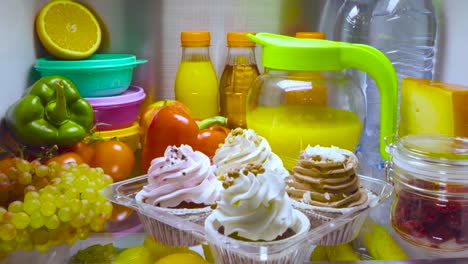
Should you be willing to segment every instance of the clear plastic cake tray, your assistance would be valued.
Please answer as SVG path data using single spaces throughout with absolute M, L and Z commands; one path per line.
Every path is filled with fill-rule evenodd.
M 334 218 L 323 219 L 308 210 L 301 211 L 306 215 L 312 225 L 306 233 L 296 236 L 292 239 L 288 239 L 288 243 L 264 243 L 236 240 L 221 234 L 217 235 L 208 235 L 203 224 L 212 211 L 210 207 L 199 209 L 168 209 L 138 202 L 134 197 L 147 183 L 147 175 L 137 177 L 112 184 L 102 190 L 101 194 L 110 201 L 134 209 L 138 214 L 147 234 L 161 243 L 176 246 L 192 246 L 200 244 L 210 244 L 217 263 L 240 261 L 244 263 L 294 263 L 303 261 L 312 245 L 330 245 L 348 242 L 356 238 L 371 207 L 377 206 L 389 198 L 393 191 L 392 185 L 384 181 L 365 176 L 359 176 L 363 186 L 376 197 L 374 202 L 368 206 L 348 211 Z

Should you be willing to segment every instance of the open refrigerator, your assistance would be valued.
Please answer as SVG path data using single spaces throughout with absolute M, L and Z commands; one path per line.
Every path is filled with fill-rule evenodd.
M 239 0 L 198 0 L 194 1 L 184 0 L 112 0 L 79 0 L 97 12 L 103 22 L 103 31 L 105 38 L 97 52 L 102 53 L 128 53 L 149 61 L 135 69 L 132 84 L 143 87 L 147 95 L 144 104 L 163 99 L 174 99 L 174 81 L 181 57 L 181 52 L 179 36 L 181 31 L 192 30 L 210 31 L 211 35 L 210 55 L 217 75 L 221 75 L 226 57 L 226 33 L 232 31 L 266 32 L 290 35 L 300 31 L 322 31 L 331 36 L 336 15 L 343 0 L 261 0 L 257 1 Z M 34 20 L 41 7 L 50 1 L 42 0 L 5 0 L 0 5 L 0 31 L 3 37 L 0 47 L 0 76 L 4 83 L 0 89 L 0 113 L 4 114 L 8 106 L 17 100 L 26 88 L 40 77 L 33 67 L 36 59 L 48 55 L 35 35 Z M 439 24 L 437 59 L 435 78 L 450 83 L 464 85 L 468 84 L 468 78 L 464 71 L 464 64 L 468 59 L 468 53 L 465 49 L 466 37 L 464 33 L 464 21 L 466 16 L 463 12 L 468 9 L 468 2 L 461 0 L 442 1 L 439 12 L 443 15 Z M 10 254 L 4 263 L 65 263 L 69 257 L 81 249 L 94 244 L 114 243 L 118 247 L 123 248 L 141 244 L 146 235 L 138 217 L 134 213 L 128 224 L 114 226 L 106 232 L 92 234 L 87 240 L 78 241 L 72 246 L 61 245 L 42 253 L 36 251 L 28 252 L 19 251 Z M 403 261 L 387 261 L 390 263 L 468 263 L 468 255 L 464 252 L 447 259 L 440 259 L 436 253 L 418 248 L 406 242 L 397 235 L 390 225 L 391 198 L 369 211 L 369 217 L 386 229 L 407 253 L 411 259 Z M 357 241 L 354 245 L 363 262 L 372 263 L 365 249 Z M 261 73 L 261 47 L 257 46 L 256 55 Z

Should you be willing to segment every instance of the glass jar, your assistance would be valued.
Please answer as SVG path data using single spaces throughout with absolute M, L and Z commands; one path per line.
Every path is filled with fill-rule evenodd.
M 405 240 L 417 246 L 440 251 L 462 251 L 468 249 L 468 138 L 457 138 L 445 136 L 410 135 L 398 138 L 386 148 L 391 157 L 387 164 L 387 178 L 393 182 L 396 194 L 392 203 L 391 220 L 394 230 Z

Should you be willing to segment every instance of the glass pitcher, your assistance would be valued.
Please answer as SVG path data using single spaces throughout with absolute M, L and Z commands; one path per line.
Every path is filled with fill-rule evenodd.
M 366 72 L 376 81 L 381 95 L 381 156 L 388 158 L 385 148 L 384 136 L 395 133 L 397 121 L 397 91 L 398 85 L 396 73 L 390 61 L 379 51 L 369 46 L 316 39 L 303 39 L 267 33 L 247 36 L 263 46 L 262 61 L 265 71 L 252 85 L 247 96 L 247 127 L 253 129 L 268 140 L 274 152 L 281 157 L 285 167 L 290 170 L 294 167 L 301 151 L 309 145 L 334 146 L 354 151 L 359 142 L 366 113 L 366 99 L 359 84 L 342 70 L 353 68 Z M 307 95 L 307 98 L 296 99 L 298 95 Z

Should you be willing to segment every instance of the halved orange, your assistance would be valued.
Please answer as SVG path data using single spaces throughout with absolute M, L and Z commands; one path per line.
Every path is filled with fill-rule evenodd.
M 36 31 L 41 42 L 45 49 L 57 58 L 66 59 L 83 59 L 89 57 L 98 49 L 101 42 L 102 35 L 99 23 L 95 16 L 83 5 L 70 0 L 54 0 L 42 7 L 36 19 Z

